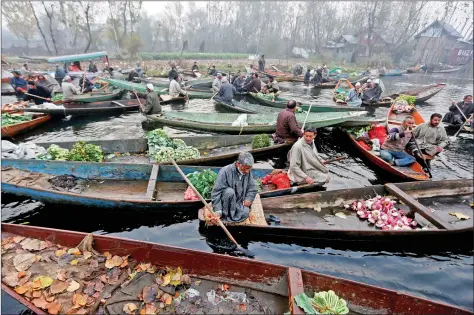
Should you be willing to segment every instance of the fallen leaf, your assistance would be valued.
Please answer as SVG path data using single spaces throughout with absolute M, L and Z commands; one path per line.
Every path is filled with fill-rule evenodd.
M 69 263 L 74 266 L 78 265 L 78 260 L 76 259 L 73 260 Z
M 56 302 L 52 302 L 47 305 L 47 309 L 49 314 L 55 315 L 59 313 L 61 309 L 61 304 L 60 304 Z
M 199 286 L 201 282 L 201 280 L 196 280 L 195 283 L 196 286 Z
M 2 279 L 2 281 L 6 284 L 11 287 L 15 287 L 15 286 L 19 285 L 19 277 L 17 272 L 11 272 Z
M 459 212 L 449 212 L 450 215 L 455 216 L 459 219 L 462 220 L 466 220 L 471 218 L 469 216 Z
M 49 304 L 44 298 L 42 295 L 41 297 L 34 299 L 31 301 L 35 306 L 40 308 L 42 309 L 46 309 L 48 304 Z
M 87 299 L 86 306 L 90 306 L 95 303 L 95 298 L 94 298 L 91 296 L 87 297 Z
M 69 265 L 70 263 L 74 258 L 74 256 L 70 254 L 67 253 L 59 257 L 58 262 L 59 266 L 63 267 L 64 266 Z
M 107 283 L 107 275 L 104 274 L 99 277 L 99 278 L 102 282 Z
M 170 296 L 166 299 L 165 304 L 167 305 L 171 305 L 172 303 L 172 297 Z
M 36 256 L 34 254 L 30 253 L 24 253 L 22 254 L 16 255 L 13 259 L 13 264 L 16 270 L 19 271 L 24 271 L 28 269 L 35 261 L 36 260 Z
M 67 279 L 66 271 L 64 269 L 60 269 L 58 270 L 57 279 L 61 281 L 66 281 Z
M 91 282 L 87 284 L 84 288 L 83 293 L 85 293 L 89 296 L 92 296 L 95 292 L 95 283 Z
M 141 263 L 140 265 L 139 263 L 138 269 L 141 271 L 145 271 L 151 267 L 151 264 L 149 263 Z
M 94 269 L 98 268 L 99 264 L 100 263 L 96 260 L 92 260 L 90 263 L 89 267 L 90 269 Z
M 347 218 L 345 214 L 342 212 L 339 212 L 335 213 L 335 216 L 340 218 L 345 219 Z
M 146 303 L 150 303 L 154 301 L 157 295 L 158 291 L 158 287 L 155 283 L 155 285 L 149 286 L 145 286 L 142 291 L 142 297 L 144 302 Z
M 20 272 L 18 276 L 21 279 L 18 281 L 18 285 L 23 285 L 28 282 L 31 276 L 31 272 L 29 271 L 22 271 L 24 272 Z M 21 273 L 21 278 L 20 276 Z
M 109 259 L 113 256 L 108 252 L 104 252 L 104 257 L 105 255 L 106 259 Z
M 28 285 L 23 285 L 25 286 L 19 286 L 14 289 L 16 293 L 20 294 L 21 295 L 25 294 L 30 288 Z
M 6 250 L 8 250 L 16 247 L 16 244 L 14 243 L 8 243 L 6 244 L 2 247 Z
M 92 253 L 87 251 L 86 250 L 83 254 L 84 259 L 86 260 L 92 256 Z
M 56 257 L 59 257 L 65 254 L 66 254 L 66 250 L 62 249 L 60 249 L 55 252 Z
M 241 304 L 237 307 L 239 307 L 239 311 L 243 311 L 242 312 L 246 311 L 246 304 Z
M 101 292 L 104 289 L 105 285 L 100 281 L 98 281 L 96 282 L 94 287 L 95 291 Z
M 46 301 L 50 302 L 54 302 L 54 301 L 56 297 L 53 295 L 49 296 L 47 292 L 45 291 L 43 291 L 43 295 L 45 296 Z
M 137 306 L 133 303 L 128 303 L 124 305 L 123 310 L 125 313 L 130 314 L 134 314 L 137 309 Z
M 47 276 L 39 276 L 35 278 L 34 281 L 35 282 L 39 281 L 40 283 L 40 288 L 43 289 L 48 287 L 53 283 L 53 279 L 51 277 Z
M 19 243 L 26 238 L 22 236 L 16 236 L 12 238 L 13 242 L 18 243 Z
M 131 280 L 136 276 L 137 272 L 135 271 L 129 274 L 130 281 Z
M 140 312 L 140 315 L 151 315 L 156 314 L 157 310 L 157 307 L 153 304 L 145 304 L 144 308 L 143 306 Z
M 128 266 L 128 259 L 124 259 L 126 260 L 123 260 L 123 262 L 120 266 L 120 268 L 124 268 L 124 267 Z
M 74 280 L 71 280 L 67 289 L 68 292 L 73 292 L 77 290 L 78 288 L 79 290 L 80 284 Z
M 161 286 L 168 286 L 166 285 L 170 284 L 170 280 L 171 278 L 170 274 L 167 274 L 163 277 Z
M 69 254 L 74 255 L 78 256 L 76 255 L 81 255 L 81 251 L 77 248 L 71 248 L 66 252 Z
M 314 210 L 318 212 L 321 212 L 321 206 L 319 205 L 317 205 L 313 207 L 313 211 Z
M 37 298 L 41 297 L 42 296 L 42 292 L 40 291 L 33 291 L 32 293 L 32 297 Z
M 20 242 L 20 246 L 21 245 L 23 249 L 32 251 L 36 251 L 44 249 L 49 245 L 45 242 L 37 239 L 25 238 L 24 240 Z
M 51 285 L 50 290 L 51 294 L 57 294 L 65 291 L 69 286 L 69 285 L 67 282 L 56 280 L 55 279 Z
M 81 308 L 76 307 L 78 306 L 74 306 L 65 313 L 68 315 L 73 314 L 77 314 L 82 315 L 87 314 L 87 309 Z
M 107 267 L 109 269 L 120 266 L 123 262 L 123 259 L 119 256 L 114 256 L 110 259 L 107 259 L 105 263 L 105 267 Z
M 87 302 L 87 295 L 75 294 L 74 293 L 73 300 L 73 304 L 76 305 L 85 306 Z

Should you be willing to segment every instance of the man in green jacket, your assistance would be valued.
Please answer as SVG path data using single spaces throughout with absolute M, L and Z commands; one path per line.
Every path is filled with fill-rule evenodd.
M 144 114 L 148 115 L 157 114 L 161 114 L 162 110 L 160 103 L 159 98 L 157 94 L 154 90 L 154 86 L 152 84 L 148 83 L 146 86 L 147 95 L 146 102 L 146 106 L 144 112 Z

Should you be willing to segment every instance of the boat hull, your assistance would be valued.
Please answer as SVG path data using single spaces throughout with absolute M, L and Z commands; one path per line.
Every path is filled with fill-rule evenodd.
M 49 115 L 45 115 L 37 118 L 35 118 L 30 121 L 28 121 L 12 125 L 6 126 L 1 128 L 1 134 L 2 138 L 5 137 L 13 137 L 17 135 L 21 134 L 38 127 L 39 126 L 45 123 L 51 119 L 52 117 Z

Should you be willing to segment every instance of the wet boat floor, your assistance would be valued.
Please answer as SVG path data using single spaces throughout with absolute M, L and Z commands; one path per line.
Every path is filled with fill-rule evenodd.
M 105 266 L 106 262 L 114 260 L 107 253 L 95 255 L 88 252 L 82 252 L 76 248 L 71 252 L 69 248 L 30 238 L 19 237 L 9 233 L 2 233 L 2 272 L 3 282 L 25 298 L 44 310 L 50 306 L 47 302 L 60 304 L 60 313 L 65 313 L 74 308 L 74 313 L 82 313 L 86 310 L 90 311 L 95 303 L 102 299 L 98 311 L 104 314 L 104 307 L 109 314 L 123 314 L 126 303 L 133 303 L 137 308 L 136 315 L 146 306 L 155 308 L 157 314 L 265 314 L 284 313 L 288 311 L 288 297 L 249 288 L 230 281 L 233 284 L 227 284 L 226 280 L 212 274 L 212 270 L 203 270 L 204 278 L 188 274 L 190 278 L 189 284 L 168 285 L 162 286 L 160 281 L 169 271 L 166 266 L 154 266 L 150 264 L 138 263 L 126 255 L 119 258 L 128 263 L 109 268 Z M 158 296 L 145 304 L 143 300 L 144 287 L 153 287 L 158 290 Z M 37 281 L 39 276 L 51 278 L 54 282 L 40 288 L 41 282 Z M 20 277 L 17 269 L 19 257 L 22 257 L 24 271 Z M 76 290 L 66 291 L 72 280 L 76 281 L 79 285 Z M 53 287 L 58 288 L 58 284 L 65 287 L 59 292 L 51 292 Z M 84 298 L 84 304 L 75 301 L 79 294 Z M 264 282 L 255 285 L 265 287 Z M 136 271 L 134 277 L 129 276 Z M 58 251 L 63 251 L 59 257 Z M 178 266 L 172 266 L 175 271 Z M 182 270 L 184 276 L 187 270 Z M 210 280 L 206 277 L 219 280 Z

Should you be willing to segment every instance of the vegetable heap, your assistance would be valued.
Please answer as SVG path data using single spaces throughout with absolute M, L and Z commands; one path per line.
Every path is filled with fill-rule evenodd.
M 363 135 L 372 129 L 373 127 L 372 125 L 367 125 L 367 126 L 348 128 L 345 130 L 348 132 L 356 137 L 356 138 L 361 136 Z
M 52 102 L 59 101 L 63 100 L 63 95 L 62 93 L 58 93 L 53 96 L 51 100 Z
M 340 100 L 344 102 L 345 102 L 346 98 L 347 92 L 345 89 L 339 88 L 337 90 L 336 88 L 336 93 L 335 98 L 336 100 Z
M 274 95 L 276 94 L 274 93 L 270 93 L 266 94 L 259 92 L 257 94 L 258 97 L 263 98 L 267 100 L 273 101 L 271 100 L 277 100 L 278 97 Z
M 294 300 L 299 307 L 303 309 L 306 314 L 348 314 L 349 312 L 346 301 L 340 298 L 336 295 L 334 291 L 330 290 L 315 293 L 313 298 L 309 297 L 304 293 L 294 296 Z
M 205 199 L 210 199 L 212 190 L 214 186 L 217 177 L 217 173 L 210 169 L 205 170 L 200 172 L 196 171 L 192 173 L 186 175 L 187 177 L 193 185 Z
M 33 118 L 31 116 L 19 115 L 11 115 L 8 113 L 4 113 L 6 114 L 2 114 L 2 118 L 1 125 L 3 127 L 16 124 L 27 121 L 29 121 Z
M 103 162 L 104 158 L 103 151 L 101 147 L 93 144 L 87 144 L 83 141 L 79 141 L 72 146 L 74 147 L 70 150 L 62 148 L 57 145 L 53 144 L 48 148 L 46 155 L 38 156 L 37 159 L 44 160 L 51 160 L 74 161 L 101 162 Z
M 252 149 L 256 149 L 263 148 L 271 146 L 272 142 L 270 136 L 266 134 L 261 134 L 254 136 L 252 139 Z
M 401 95 L 398 96 L 395 101 L 404 100 L 410 105 L 411 105 L 415 104 L 416 98 L 417 97 L 413 96 L 401 94 Z
M 157 129 L 147 133 L 145 137 L 147 138 L 149 150 L 148 155 L 154 158 L 158 163 L 163 162 L 171 162 L 170 157 L 176 161 L 180 161 L 198 158 L 201 156 L 199 150 L 191 146 L 187 146 L 183 140 L 179 139 L 172 139 L 168 136 L 166 132 L 161 129 Z

